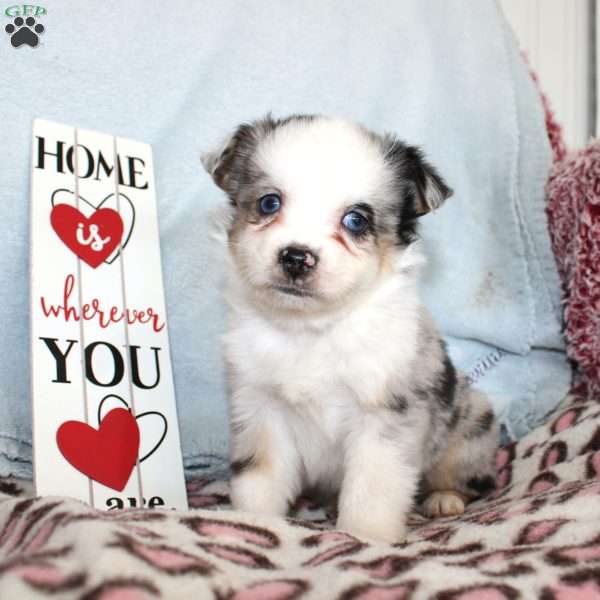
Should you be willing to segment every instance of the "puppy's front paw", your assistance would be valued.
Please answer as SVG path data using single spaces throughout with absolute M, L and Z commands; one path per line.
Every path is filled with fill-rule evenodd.
M 426 499 L 422 506 L 422 510 L 425 516 L 430 517 L 435 517 L 456 516 L 464 513 L 465 509 L 465 501 L 463 496 L 457 492 L 451 491 L 432 492 Z
M 273 478 L 263 473 L 255 471 L 248 471 L 232 479 L 230 486 L 230 497 L 234 509 L 249 512 L 274 516 L 285 516 L 288 508 L 288 498 L 280 483 Z
M 363 507 L 362 511 L 353 515 L 341 513 L 338 518 L 336 528 L 343 530 L 360 538 L 365 538 L 390 543 L 398 543 L 404 541 L 406 534 L 405 520 L 404 516 L 395 512 L 390 513 L 387 517 L 379 513 L 370 513 L 368 507 Z

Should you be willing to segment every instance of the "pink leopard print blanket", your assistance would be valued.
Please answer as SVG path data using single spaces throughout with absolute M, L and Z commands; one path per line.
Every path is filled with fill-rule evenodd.
M 356 538 L 334 529 L 324 515 L 302 509 L 301 518 L 275 519 L 252 517 L 229 510 L 226 481 L 192 480 L 189 487 L 190 512 L 140 511 L 98 512 L 78 502 L 62 498 L 32 498 L 19 483 L 3 480 L 0 498 L 0 599 L 46 598 L 80 598 L 88 600 L 136 600 L 162 598 L 213 598 L 220 600 L 340 599 L 389 600 L 425 598 L 475 600 L 495 600 L 533 597 L 545 600 L 600 599 L 600 403 L 568 397 L 547 425 L 498 453 L 498 490 L 493 497 L 473 503 L 464 516 L 430 521 L 414 515 L 407 543 L 392 546 Z

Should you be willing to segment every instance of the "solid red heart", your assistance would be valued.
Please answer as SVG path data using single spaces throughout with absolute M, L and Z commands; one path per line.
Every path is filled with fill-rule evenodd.
M 51 225 L 64 244 L 75 254 L 93 268 L 97 268 L 115 249 L 121 241 L 124 227 L 123 222 L 118 212 L 109 208 L 101 208 L 97 210 L 88 218 L 73 206 L 66 204 L 58 204 L 53 207 L 50 217 Z
M 115 408 L 105 416 L 97 430 L 82 421 L 67 421 L 58 428 L 56 438 L 59 449 L 66 460 L 79 471 L 93 480 L 118 491 L 122 491 L 126 485 L 137 460 L 140 442 L 140 434 L 136 420 L 130 412 L 123 408 Z

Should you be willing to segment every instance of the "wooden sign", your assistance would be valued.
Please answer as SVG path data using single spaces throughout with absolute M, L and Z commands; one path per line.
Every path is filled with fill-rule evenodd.
M 170 354 L 161 267 L 151 146 L 137 142 L 43 120 L 33 121 L 31 200 L 31 322 L 34 474 L 37 494 L 65 494 L 104 509 L 139 507 L 187 508 Z

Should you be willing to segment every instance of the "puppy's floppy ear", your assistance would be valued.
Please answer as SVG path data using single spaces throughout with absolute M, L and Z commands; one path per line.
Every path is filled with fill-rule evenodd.
M 422 152 L 417 148 L 409 145 L 406 149 L 406 163 L 407 175 L 413 182 L 415 186 L 414 211 L 416 217 L 418 217 L 438 208 L 447 199 L 453 194 L 453 190 L 449 188 L 443 179 L 438 173 L 435 168 L 428 163 L 424 158 Z
M 258 145 L 259 141 L 276 128 L 277 122 L 268 113 L 264 118 L 250 123 L 244 123 L 238 126 L 233 133 L 229 135 L 216 151 L 201 154 L 201 160 L 205 169 L 211 176 L 216 184 L 228 194 L 231 200 L 235 205 L 235 198 L 240 186 L 250 181 L 253 175 L 251 159 Z
M 234 178 L 236 164 L 239 164 L 239 159 L 249 155 L 249 149 L 256 137 L 255 128 L 252 124 L 242 124 L 237 127 L 235 131 L 228 136 L 218 149 L 211 152 L 206 152 L 201 155 L 201 161 L 205 169 L 212 178 L 216 185 L 232 196 L 236 191 Z
M 385 136 L 384 141 L 384 148 L 386 160 L 395 168 L 397 176 L 401 179 L 400 183 L 404 183 L 406 194 L 405 201 L 412 205 L 403 207 L 404 214 L 414 217 L 419 217 L 439 207 L 453 192 L 438 173 L 435 168 L 426 161 L 422 153 L 417 147 L 407 145 L 392 136 Z

